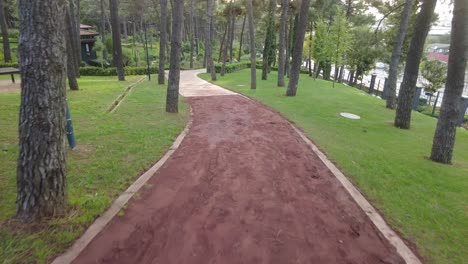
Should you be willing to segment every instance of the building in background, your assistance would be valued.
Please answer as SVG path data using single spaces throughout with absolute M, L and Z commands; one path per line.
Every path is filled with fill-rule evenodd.
M 99 34 L 98 32 L 92 30 L 92 26 L 81 24 L 80 25 L 80 31 L 81 47 L 82 61 L 84 61 L 89 64 L 91 60 L 97 59 L 97 57 L 96 53 L 93 49 L 93 47 L 96 41 L 96 36 L 100 35 Z

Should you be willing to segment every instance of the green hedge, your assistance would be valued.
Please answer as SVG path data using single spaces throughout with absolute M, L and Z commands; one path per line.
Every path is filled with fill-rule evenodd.
M 87 76 L 117 76 L 117 69 L 115 68 L 106 68 L 87 66 L 85 67 L 80 67 L 80 75 Z M 146 75 L 147 73 L 147 67 L 125 67 L 125 75 Z M 18 68 L 18 64 L 16 63 L 0 63 L 0 68 L 11 67 Z M 156 71 L 158 71 L 156 67 L 150 67 L 150 72 L 153 74 L 158 72 Z
M 80 67 L 80 75 L 87 76 L 117 76 L 117 69 L 114 67 L 109 68 L 93 67 Z M 147 73 L 147 67 L 126 67 L 124 68 L 125 72 L 125 75 L 146 75 Z M 158 69 L 155 67 L 150 67 L 150 73 L 154 74 L 158 72 Z
M 10 67 L 17 68 L 18 68 L 18 63 L 0 63 L 0 68 Z
M 232 73 L 240 70 L 245 69 L 250 67 L 250 63 L 242 62 L 240 63 L 234 63 L 226 64 L 225 67 L 225 73 Z M 222 64 L 218 63 L 215 64 L 215 69 L 216 73 L 220 73 L 221 72 Z

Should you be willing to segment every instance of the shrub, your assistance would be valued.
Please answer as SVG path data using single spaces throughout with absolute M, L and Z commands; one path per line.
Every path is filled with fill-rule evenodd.
M 109 68 L 93 67 L 81 67 L 80 70 L 80 75 L 87 76 L 117 76 L 117 69 L 114 67 Z M 147 73 L 147 67 L 126 67 L 124 68 L 125 72 L 125 75 L 146 75 Z M 155 67 L 150 67 L 150 74 L 154 74 L 158 72 L 158 69 Z
M 18 68 L 18 63 L 0 63 L 0 68 L 10 67 L 17 68 Z
M 250 67 L 250 63 L 244 62 L 240 63 L 234 63 L 226 64 L 225 67 L 225 73 L 232 73 L 240 70 L 245 69 Z M 218 74 L 219 73 L 221 72 L 222 64 L 218 63 L 216 63 L 215 66 L 215 70 Z
M 19 37 L 19 30 L 17 29 L 8 29 L 8 36 L 11 42 L 11 39 L 15 39 L 17 42 L 17 40 Z
M 427 105 L 428 100 L 425 98 L 420 98 L 419 100 L 419 104 L 420 106 L 424 106 Z

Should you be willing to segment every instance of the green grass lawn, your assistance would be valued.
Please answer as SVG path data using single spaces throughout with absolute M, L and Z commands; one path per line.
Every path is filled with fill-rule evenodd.
M 257 90 L 250 90 L 250 68 L 221 77 L 214 83 L 256 99 L 278 111 L 305 131 L 310 138 L 335 162 L 385 216 L 388 222 L 400 232 L 408 240 L 414 243 L 429 263 L 467 263 L 468 253 L 468 130 L 458 129 L 453 165 L 443 165 L 432 162 L 426 158 L 430 153 L 435 126 L 437 120 L 413 111 L 412 130 L 401 130 L 393 127 L 394 112 L 385 108 L 384 101 L 371 96 L 357 89 L 338 84 L 334 89 L 331 82 L 315 79 L 302 75 L 296 97 L 285 97 L 285 88 L 276 88 L 277 72 L 270 73 L 268 81 L 260 81 L 260 70 L 257 74 Z M 361 116 L 362 120 L 352 120 L 339 117 L 339 112 L 350 112 Z M 210 78 L 207 74 L 201 74 L 204 79 Z
M 126 82 L 118 82 L 116 77 L 82 77 L 79 81 L 81 91 L 67 93 L 78 145 L 77 149 L 68 153 L 68 184 L 70 211 L 66 217 L 54 220 L 37 227 L 32 231 L 16 229 L 6 222 L 15 214 L 16 182 L 16 161 L 18 154 L 17 140 L 18 116 L 20 93 L 0 93 L 0 263 L 43 263 L 64 250 L 77 238 L 94 219 L 110 206 L 111 202 L 143 172 L 154 164 L 167 150 L 184 127 L 189 115 L 186 104 L 180 104 L 180 114 L 166 114 L 165 108 L 166 87 L 145 81 L 131 92 L 112 114 L 106 112 L 110 105 L 124 90 L 127 86 L 141 77 L 129 76 Z

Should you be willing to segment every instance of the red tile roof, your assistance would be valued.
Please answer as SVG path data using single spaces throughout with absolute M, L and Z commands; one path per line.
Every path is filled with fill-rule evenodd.
M 80 29 L 91 29 L 92 27 L 93 26 L 82 24 L 80 24 Z
M 428 53 L 427 58 L 430 59 L 441 61 L 441 62 L 448 63 L 448 62 L 449 55 L 448 54 L 438 53 Z

